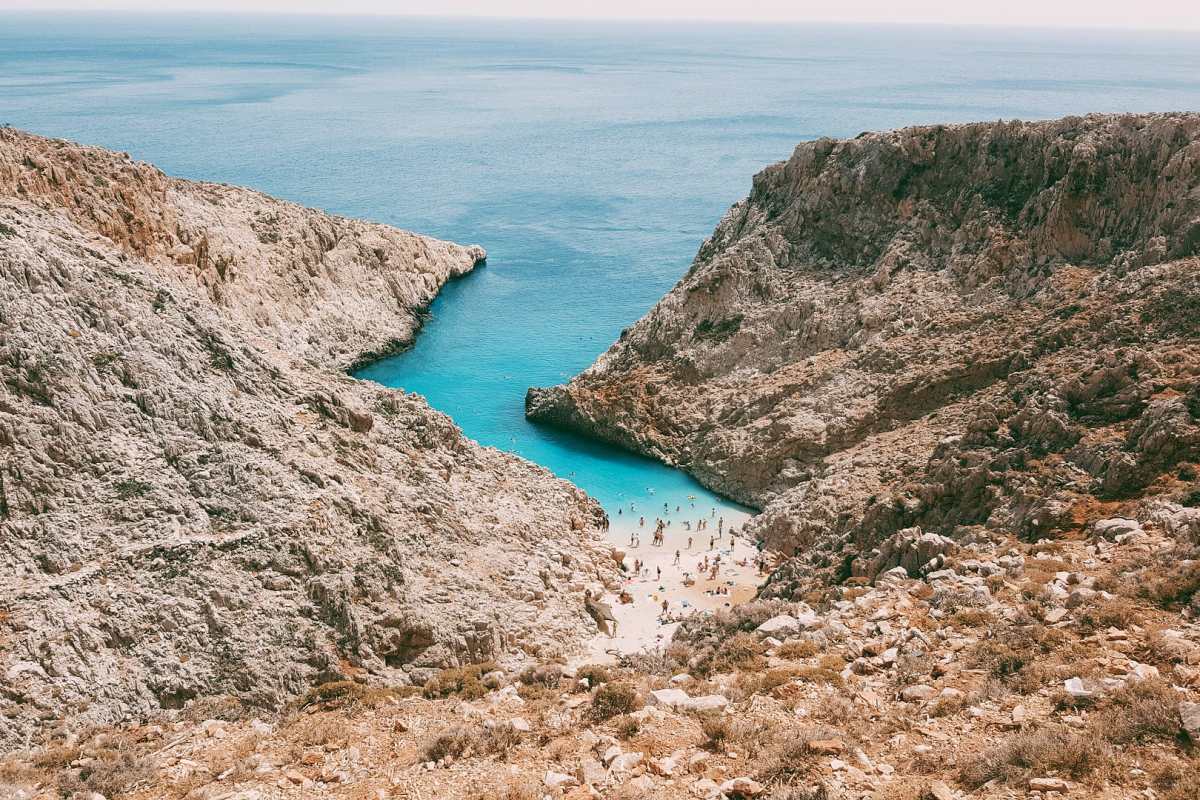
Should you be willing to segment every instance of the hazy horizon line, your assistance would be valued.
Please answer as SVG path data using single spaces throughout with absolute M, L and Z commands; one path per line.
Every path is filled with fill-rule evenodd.
M 50 6 L 40 5 L 0 6 L 0 13 L 42 14 L 47 15 L 70 14 L 104 15 L 113 14 L 134 14 L 154 16 L 185 16 L 290 17 L 416 19 L 436 21 L 471 20 L 486 21 L 602 24 L 640 24 L 782 26 L 824 25 L 854 27 L 927 27 L 1038 31 L 1062 31 L 1069 30 L 1144 33 L 1162 33 L 1183 35 L 1200 33 L 1200 24 L 1193 28 L 1154 26 L 1127 26 L 1116 24 L 1083 24 L 1046 22 L 1005 23 L 986 21 L 884 20 L 863 20 L 827 18 L 791 19 L 752 19 L 732 17 L 704 17 L 690 18 L 639 16 L 592 17 L 586 16 L 554 16 L 459 13 L 433 14 L 378 11 L 350 11 L 315 9 L 290 10 L 231 8 L 163 8 L 149 9 L 134 7 L 95 8 L 63 5 Z

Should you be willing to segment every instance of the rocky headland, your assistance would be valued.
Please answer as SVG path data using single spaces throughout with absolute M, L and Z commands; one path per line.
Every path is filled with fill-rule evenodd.
M 594 364 L 563 387 L 529 390 L 526 412 L 535 419 L 572 428 L 678 465 L 709 486 L 762 510 L 748 529 L 772 550 L 799 555 L 772 578 L 766 593 L 787 596 L 891 567 L 901 531 L 957 538 L 1002 530 L 1029 541 L 1083 531 L 1116 502 L 1137 500 L 1135 514 L 1200 536 L 1190 464 L 1200 452 L 1200 114 L 1074 117 L 1050 122 L 1008 122 L 922 127 L 799 144 L 790 158 L 757 174 L 750 196 L 730 209 L 680 282 Z
M 582 492 L 528 462 L 474 444 L 419 397 L 350 379 L 345 368 L 411 341 L 423 308 L 447 280 L 473 269 L 484 252 L 378 225 L 331 216 L 239 188 L 174 179 L 125 155 L 2 128 L 0 148 L 0 751 L 28 744 L 47 730 L 139 719 L 215 696 L 270 710 L 317 684 L 339 680 L 419 685 L 437 669 L 487 659 L 514 661 L 568 650 L 596 630 L 581 604 L 583 588 L 610 582 L 614 566 L 597 533 L 604 512 Z

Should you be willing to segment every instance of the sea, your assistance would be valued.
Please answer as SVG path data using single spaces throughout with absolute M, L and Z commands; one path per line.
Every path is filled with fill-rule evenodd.
M 561 383 L 588 365 L 674 285 L 726 209 L 749 191 L 752 176 L 805 140 L 922 123 L 1048 118 L 1089 112 L 1200 110 L 1200 35 L 1179 32 L 907 26 L 689 24 L 376 17 L 0 12 L 0 123 L 129 152 L 175 175 L 249 186 L 300 203 L 487 248 L 487 264 L 443 289 L 412 349 L 362 369 L 359 377 L 422 394 L 479 443 L 519 454 L 578 484 L 614 514 L 651 514 L 678 507 L 742 517 L 746 510 L 702 488 L 683 472 L 600 443 L 527 422 L 522 413 L 526 387 Z

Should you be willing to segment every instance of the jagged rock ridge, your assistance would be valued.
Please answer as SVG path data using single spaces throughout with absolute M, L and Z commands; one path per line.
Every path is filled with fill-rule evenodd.
M 20 745 L 40 730 L 137 718 L 215 694 L 270 708 L 315 683 L 343 678 L 396 684 L 422 680 L 435 669 L 463 661 L 564 651 L 595 629 L 582 608 L 582 589 L 611 579 L 612 563 L 598 541 L 603 511 L 580 491 L 528 462 L 475 444 L 419 397 L 352 380 L 340 371 L 366 353 L 384 351 L 411 338 L 419 310 L 448 278 L 473 268 L 483 251 L 309 210 L 243 189 L 177 180 L 119 154 L 4 129 L 0 131 L 0 678 L 0 751 Z

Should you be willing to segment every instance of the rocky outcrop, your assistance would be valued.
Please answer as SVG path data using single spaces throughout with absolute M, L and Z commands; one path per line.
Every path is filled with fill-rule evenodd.
M 1200 114 L 1074 117 L 1050 122 L 933 126 L 804 143 L 785 161 L 756 175 L 751 195 L 728 212 L 677 286 L 590 368 L 564 386 L 529 391 L 526 411 L 532 418 L 573 428 L 683 467 L 717 490 L 763 510 L 747 528 L 773 549 L 804 555 L 776 574 L 768 591 L 794 595 L 818 575 L 834 580 L 871 572 L 870 552 L 902 529 L 960 538 L 974 526 L 1006 529 L 1030 539 L 1081 528 L 1111 499 L 1137 497 L 1196 498 L 1192 465 L 1200 455 Z
M 127 155 L 7 130 L 0 130 L 0 196 L 23 200 L 48 210 L 60 210 L 83 229 L 101 234 L 129 254 L 154 262 L 207 297 L 228 316 L 245 323 L 259 339 L 276 342 L 288 355 L 327 367 L 346 368 L 407 346 L 420 324 L 419 314 L 448 279 L 463 275 L 484 259 L 484 249 L 435 240 L 386 226 L 329 215 L 242 188 L 171 178 L 149 164 L 133 161 Z
M 319 682 L 341 679 L 394 684 L 420 682 L 436 668 L 490 658 L 515 663 L 530 653 L 562 652 L 596 629 L 583 610 L 583 589 L 612 580 L 613 562 L 599 542 L 600 507 L 575 488 L 530 463 L 475 444 L 419 397 L 353 380 L 340 371 L 365 353 L 385 350 L 412 337 L 420 309 L 447 279 L 472 268 L 483 252 L 301 208 L 243 189 L 176 180 L 123 155 L 0 129 L 0 720 L 0 751 L 20 745 L 40 730 L 137 718 L 217 694 L 269 708 Z

